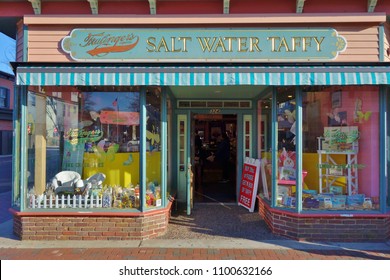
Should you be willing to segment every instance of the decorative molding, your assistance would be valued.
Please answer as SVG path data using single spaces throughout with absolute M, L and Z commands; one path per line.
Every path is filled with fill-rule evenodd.
M 150 14 L 151 14 L 155 15 L 156 13 L 156 0 L 148 0 L 149 2 L 150 10 Z
M 32 7 L 34 11 L 34 12 L 36 15 L 41 14 L 41 0 L 28 0 L 32 5 Z
M 224 0 L 223 3 L 223 13 L 225 14 L 229 14 L 230 12 L 230 0 Z
M 302 13 L 303 11 L 305 0 L 296 0 L 296 13 Z
M 374 12 L 375 8 L 377 4 L 377 0 L 368 0 L 368 12 Z
M 98 17 L 91 15 L 76 15 L 72 16 L 66 15 L 24 15 L 24 25 L 44 24 L 55 25 L 67 24 L 76 25 L 106 24 L 107 26 L 121 24 L 137 25 L 174 24 L 178 25 L 183 24 L 250 24 L 268 24 L 275 23 L 279 24 L 302 23 L 308 24 L 309 23 L 354 23 L 358 22 L 363 23 L 386 23 L 386 13 L 338 13 L 314 14 L 303 13 L 298 16 L 295 14 L 288 15 L 284 14 L 251 14 L 243 16 L 238 14 L 200 15 L 156 15 L 152 17 L 149 15 L 135 15 L 131 17 L 127 15 L 102 15 Z
M 90 4 L 90 6 L 92 14 L 98 14 L 98 0 L 87 0 Z

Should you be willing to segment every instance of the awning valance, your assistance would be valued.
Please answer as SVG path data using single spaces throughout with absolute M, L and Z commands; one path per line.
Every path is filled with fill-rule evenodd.
M 249 85 L 263 85 L 278 86 L 301 85 L 385 85 L 390 84 L 390 65 L 375 65 L 373 66 L 79 66 L 72 67 L 60 66 L 18 66 L 16 73 L 16 85 L 57 86 L 63 85 L 78 86 L 141 86 L 145 85 L 154 86 L 198 86 Z

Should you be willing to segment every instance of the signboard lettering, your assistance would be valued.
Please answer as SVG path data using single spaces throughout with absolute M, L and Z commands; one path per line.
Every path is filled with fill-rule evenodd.
M 126 29 L 98 29 L 87 28 L 72 30 L 69 36 L 63 39 L 61 45 L 63 50 L 75 60 L 82 61 L 173 61 L 177 60 L 186 61 L 267 61 L 284 59 L 293 60 L 331 60 L 336 58 L 338 54 L 346 49 L 347 43 L 343 37 L 338 35 L 337 31 L 331 28 L 276 28 L 258 29 L 252 28 L 190 29 L 175 29 L 171 28 L 153 29 L 142 28 Z
M 242 173 L 242 177 L 240 185 L 240 190 L 238 204 L 246 208 L 251 212 L 254 212 L 255 200 L 257 193 L 259 175 L 260 165 L 260 161 L 257 159 L 253 159 L 246 157 L 244 163 Z

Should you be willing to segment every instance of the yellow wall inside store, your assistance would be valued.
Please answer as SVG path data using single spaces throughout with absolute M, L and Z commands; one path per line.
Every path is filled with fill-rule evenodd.
M 318 153 L 303 153 L 303 159 L 302 168 L 308 172 L 306 178 L 305 176 L 304 182 L 309 189 L 318 191 L 319 187 L 319 170 L 320 170 L 318 166 L 319 162 Z M 346 155 L 332 155 L 332 158 L 339 164 L 346 164 Z M 345 193 L 346 189 L 345 188 L 346 182 L 346 178 L 338 178 L 333 185 L 338 186 L 343 186 L 343 192 Z M 323 154 L 322 163 L 325 163 L 326 159 Z M 323 188 L 325 184 L 323 181 Z
M 83 180 L 98 172 L 106 174 L 106 179 L 103 184 L 112 186 L 119 185 L 123 187 L 127 187 L 131 184 L 135 185 L 139 183 L 140 179 L 139 163 L 139 152 L 135 152 L 131 153 L 118 153 L 110 155 L 100 155 L 93 153 L 85 153 L 83 163 Z M 146 174 L 147 180 L 152 182 L 156 181 L 161 184 L 161 152 L 148 152 L 146 155 Z
M 304 182 L 308 189 L 315 190 L 319 191 L 319 168 L 318 166 L 319 162 L 318 153 L 303 153 L 303 164 L 302 168 L 307 171 L 307 175 L 304 180 Z M 336 180 L 333 185 L 338 186 L 343 186 L 343 193 L 346 193 L 346 179 L 347 178 L 343 177 Z M 346 155 L 332 155 L 332 157 L 336 162 L 338 164 L 346 164 Z M 265 157 L 271 161 L 271 153 L 263 153 L 262 156 Z M 323 154 L 322 162 L 324 163 L 327 160 Z M 323 186 L 325 186 L 325 181 L 323 181 Z

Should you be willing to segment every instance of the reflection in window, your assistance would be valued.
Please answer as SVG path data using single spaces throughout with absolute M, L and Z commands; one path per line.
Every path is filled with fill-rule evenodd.
M 303 210 L 370 210 L 379 208 L 379 161 L 378 157 L 379 151 L 379 89 L 375 87 L 313 87 L 304 89 L 303 98 L 302 142 L 303 146 Z
M 88 87 L 78 88 L 77 87 L 29 87 L 28 97 L 27 124 L 28 162 L 27 195 L 26 208 L 104 208 L 137 209 L 140 205 L 140 171 L 139 167 L 140 135 L 140 96 L 139 89 L 135 87 Z M 148 184 L 146 192 L 146 203 L 150 206 L 161 206 L 160 115 L 161 98 L 159 88 L 147 94 L 147 172 Z
M 296 207 L 296 202 L 295 198 L 296 192 L 296 163 L 295 140 L 296 131 L 295 126 L 296 117 L 295 112 L 296 108 L 295 95 L 295 87 L 282 87 L 277 89 L 277 139 L 278 143 L 277 166 L 277 205 L 280 206 L 294 208 Z
M 146 188 L 145 199 L 146 207 L 161 206 L 161 169 L 161 124 L 161 93 L 159 88 L 149 88 L 146 94 L 146 108 L 147 112 L 146 129 L 146 151 L 147 149 L 146 158 Z

